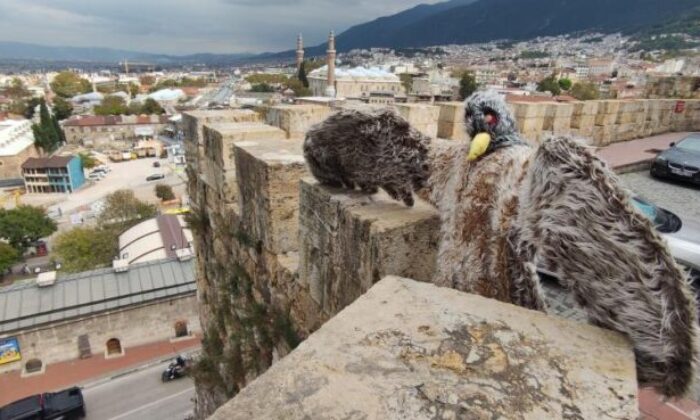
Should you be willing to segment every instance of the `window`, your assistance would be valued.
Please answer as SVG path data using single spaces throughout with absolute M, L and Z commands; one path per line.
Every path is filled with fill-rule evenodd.
M 183 337 L 187 337 L 189 334 L 187 323 L 186 321 L 182 320 L 181 321 L 177 321 L 175 324 L 175 337 L 178 338 Z
M 37 373 L 42 371 L 43 366 L 43 362 L 39 359 L 29 359 L 25 364 L 25 372 L 28 373 Z
M 116 338 L 111 338 L 113 339 L 109 339 L 106 343 L 106 352 L 107 356 L 111 356 L 120 355 L 124 352 L 123 351 L 120 340 Z

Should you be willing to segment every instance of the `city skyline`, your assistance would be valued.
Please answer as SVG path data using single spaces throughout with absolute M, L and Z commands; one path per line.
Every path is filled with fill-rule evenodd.
M 384 2 L 374 2 L 367 0 L 354 1 L 352 5 L 339 0 L 296 0 L 289 2 L 278 0 L 202 0 L 194 4 L 186 0 L 153 0 L 146 2 L 126 0 L 117 3 L 100 0 L 88 2 L 76 0 L 5 0 L 0 5 L 0 13 L 3 17 L 0 41 L 32 43 L 51 46 L 100 47 L 142 52 L 180 55 L 196 53 L 251 53 L 272 52 L 293 49 L 296 33 L 303 33 L 307 47 L 325 42 L 329 30 L 333 29 L 338 33 L 354 25 L 392 14 L 419 4 L 437 3 L 433 0 L 392 0 Z

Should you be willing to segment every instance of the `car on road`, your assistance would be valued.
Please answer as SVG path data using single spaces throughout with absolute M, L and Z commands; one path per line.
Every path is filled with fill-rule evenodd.
M 4 406 L 0 408 L 0 420 L 43 420 L 76 419 L 83 418 L 86 416 L 84 399 L 81 389 L 77 387 L 73 387 L 62 391 L 39 394 L 24 398 Z
M 658 155 L 652 163 L 650 170 L 651 175 L 654 177 L 676 179 L 691 182 L 700 186 L 700 133 L 693 133 L 676 143 L 671 143 L 669 148 Z
M 153 163 L 153 167 L 155 168 L 159 168 L 161 166 L 160 162 L 156 161 L 154 162 Z
M 162 174 L 154 174 L 149 176 L 146 179 L 148 182 L 157 180 L 164 179 L 166 175 Z

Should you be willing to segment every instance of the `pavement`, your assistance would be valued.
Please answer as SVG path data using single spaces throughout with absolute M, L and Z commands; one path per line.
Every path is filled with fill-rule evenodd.
M 22 378 L 20 372 L 16 371 L 0 374 L 0 406 L 24 397 L 40 393 L 60 390 L 75 385 L 89 387 L 110 381 L 162 361 L 173 359 L 177 354 L 194 351 L 201 347 L 201 336 L 193 336 L 192 339 L 174 342 L 166 341 L 126 348 L 124 357 L 105 359 L 104 354 L 95 354 L 90 358 L 57 363 L 46 365 L 44 374 Z
M 669 133 L 646 138 L 616 143 L 600 148 L 596 152 L 597 156 L 609 163 L 618 173 L 636 171 L 642 169 L 648 169 L 650 163 L 658 153 L 668 148 L 671 142 L 677 142 L 691 133 L 685 132 L 678 132 L 676 133 Z
M 161 373 L 168 367 L 168 362 L 157 364 L 129 374 L 92 386 L 87 386 L 83 390 L 87 411 L 87 420 L 139 420 L 143 419 L 158 420 L 181 420 L 193 414 L 194 406 L 194 384 L 191 378 L 185 377 L 165 383 L 161 382 Z

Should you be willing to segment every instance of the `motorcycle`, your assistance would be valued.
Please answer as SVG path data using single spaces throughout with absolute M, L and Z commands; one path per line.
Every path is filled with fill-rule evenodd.
M 174 361 L 170 363 L 166 369 L 162 372 L 161 377 L 162 382 L 166 382 L 177 379 L 181 378 L 187 375 L 187 371 L 189 363 L 186 359 L 179 355 Z

